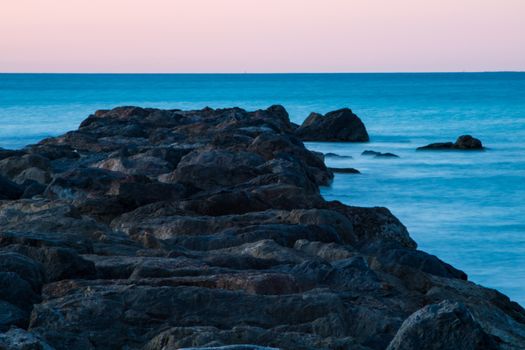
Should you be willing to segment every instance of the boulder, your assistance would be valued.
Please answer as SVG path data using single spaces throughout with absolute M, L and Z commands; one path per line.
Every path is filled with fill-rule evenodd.
M 22 187 L 6 178 L 5 177 L 0 175 L 0 200 L 8 199 L 9 200 L 17 199 L 21 197 L 23 195 L 24 191 Z
M 20 308 L 10 303 L 0 300 L 0 332 L 5 332 L 9 330 L 12 326 L 19 327 L 27 327 L 29 320 L 29 312 L 21 310 Z M 2 344 L 0 340 L 0 348 L 2 348 Z
M 337 110 L 328 113 L 324 116 L 313 112 L 303 123 L 300 127 L 295 130 L 295 135 L 304 141 L 346 142 L 366 142 L 370 140 L 365 126 L 358 116 L 357 116 L 348 108 Z
M 450 142 L 434 143 L 424 146 L 416 148 L 418 150 L 483 150 L 484 148 L 481 141 L 479 139 L 475 138 L 470 135 L 463 135 L 459 136 L 455 143 Z
M 467 308 L 460 303 L 455 302 L 446 300 L 438 304 L 428 305 L 412 314 L 405 320 L 392 341 L 386 350 L 414 350 L 419 349 L 454 350 L 458 349 L 471 350 L 482 350 L 499 349 L 494 339 L 484 332 L 480 325 L 475 321 Z

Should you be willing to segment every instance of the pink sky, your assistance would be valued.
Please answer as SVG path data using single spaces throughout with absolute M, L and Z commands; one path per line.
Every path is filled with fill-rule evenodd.
M 0 6 L 0 72 L 335 72 L 525 70 L 525 0 L 20 0 L 4 0 Z

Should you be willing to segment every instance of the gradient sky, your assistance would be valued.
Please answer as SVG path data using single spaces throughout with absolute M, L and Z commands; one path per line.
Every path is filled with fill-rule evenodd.
M 0 7 L 0 72 L 348 72 L 525 70 L 525 0 L 20 0 L 2 0 Z

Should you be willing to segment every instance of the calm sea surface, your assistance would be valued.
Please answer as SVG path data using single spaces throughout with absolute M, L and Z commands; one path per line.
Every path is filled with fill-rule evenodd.
M 362 118 L 371 136 L 371 142 L 366 144 L 308 143 L 308 147 L 315 150 L 352 156 L 352 159 L 327 159 L 328 165 L 336 167 L 353 167 L 361 170 L 362 175 L 337 175 L 332 187 L 321 189 L 324 197 L 359 206 L 387 206 L 405 224 L 421 249 L 436 255 L 466 272 L 474 282 L 498 289 L 525 306 L 525 73 L 470 74 L 368 74 L 222 75 L 0 75 L 0 148 L 16 148 L 76 128 L 82 120 L 95 110 L 123 105 L 132 105 L 184 109 L 238 106 L 248 109 L 264 108 L 274 104 L 282 104 L 288 109 L 292 121 L 299 123 L 312 111 L 325 112 L 347 106 Z M 416 152 L 415 147 L 438 141 L 454 141 L 457 136 L 468 133 L 480 138 L 489 149 L 485 152 Z M 365 149 L 393 152 L 399 155 L 400 159 L 374 159 L 359 155 Z

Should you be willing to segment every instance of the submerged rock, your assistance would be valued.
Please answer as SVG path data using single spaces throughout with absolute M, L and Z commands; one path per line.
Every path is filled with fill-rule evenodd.
M 399 349 L 466 348 L 520 349 L 525 342 L 525 310 L 502 295 L 467 281 L 467 275 L 436 257 L 418 250 L 404 225 L 385 208 L 360 208 L 323 200 L 318 188 L 331 182 L 334 172 L 355 170 L 326 168 L 323 155 L 308 151 L 298 137 L 305 139 L 321 130 L 322 140 L 367 140 L 366 130 L 349 109 L 312 117 L 299 128 L 289 122 L 287 112 L 279 105 L 250 113 L 239 108 L 186 111 L 124 107 L 96 112 L 83 122 L 78 130 L 27 147 L 22 151 L 0 150 L 0 161 L 4 166 L 0 180 L 0 333 L 0 349 L 129 349 L 162 350 L 186 348 L 207 349 L 345 349 L 368 350 Z
M 323 116 L 317 113 L 312 113 L 303 123 L 300 127 L 295 130 L 295 135 L 304 141 L 327 141 L 362 142 L 366 142 L 370 140 L 365 126 L 359 117 L 353 113 L 349 108 L 342 109 L 330 112 Z
M 384 153 L 371 150 L 366 150 L 362 152 L 361 155 L 366 156 L 374 156 L 374 158 L 399 158 L 399 156 L 395 154 L 387 152 L 388 153 Z
M 359 170 L 352 168 L 334 168 L 330 167 L 332 168 L 327 168 L 334 173 L 349 174 L 359 174 L 360 172 Z
M 324 157 L 330 158 L 345 159 L 351 159 L 354 157 L 346 155 L 341 155 L 334 153 L 329 152 L 325 154 L 324 153 Z
M 463 135 L 459 136 L 455 143 L 450 142 L 438 143 L 433 143 L 426 146 L 418 147 L 417 150 L 483 150 L 484 148 L 481 141 L 479 139 L 475 138 L 470 135 Z

